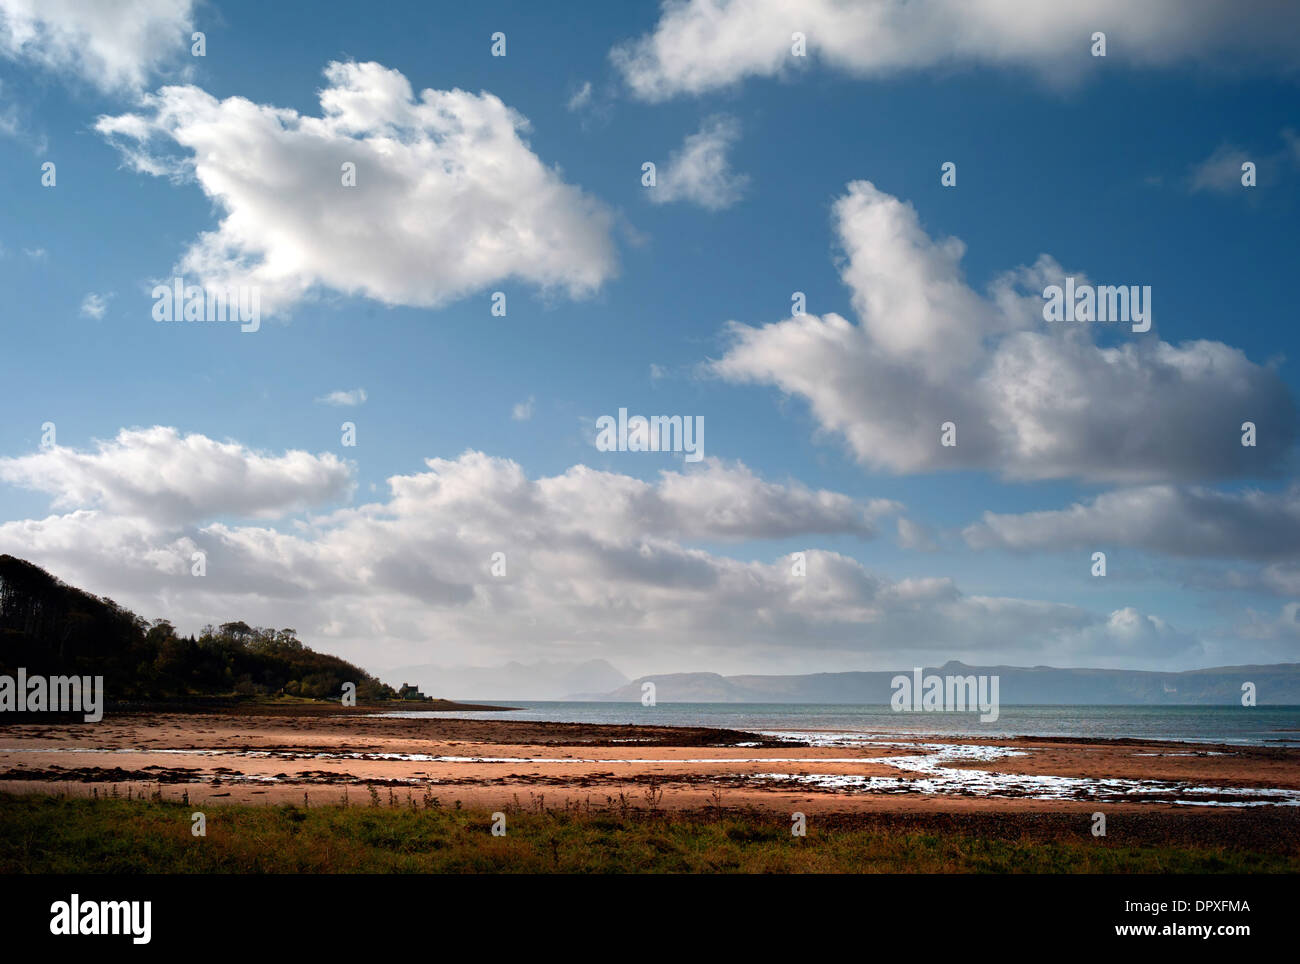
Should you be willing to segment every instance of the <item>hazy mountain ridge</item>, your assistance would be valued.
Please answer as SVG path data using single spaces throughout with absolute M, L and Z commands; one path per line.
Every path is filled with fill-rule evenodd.
M 1216 667 L 1178 672 L 1050 667 L 972 666 L 955 661 L 925 669 L 926 674 L 999 676 L 1000 702 L 1006 704 L 1174 705 L 1179 704 L 1240 705 L 1243 683 L 1254 683 L 1258 704 L 1300 705 L 1300 663 Z M 654 682 L 658 702 L 848 703 L 853 704 L 887 704 L 892 694 L 891 681 L 898 675 L 911 675 L 912 667 L 891 671 L 867 671 L 797 675 L 746 675 L 724 676 L 713 673 L 678 673 L 644 676 L 604 694 L 586 696 L 589 700 L 640 701 L 643 682 Z
M 457 698 L 468 698 L 466 694 L 479 694 L 478 698 L 501 700 L 564 700 L 581 693 L 602 694 L 627 684 L 629 678 L 601 658 L 578 662 L 546 661 L 526 664 L 516 661 L 493 667 L 444 667 L 433 664 L 425 664 L 397 667 L 385 673 L 387 678 L 415 683 L 426 694 L 457 694 Z

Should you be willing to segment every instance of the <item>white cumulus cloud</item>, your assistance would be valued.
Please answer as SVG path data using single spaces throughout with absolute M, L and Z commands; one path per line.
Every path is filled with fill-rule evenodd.
M 435 307 L 512 279 L 579 297 L 591 294 L 616 271 L 611 212 L 542 163 L 523 138 L 529 122 L 490 93 L 425 89 L 417 97 L 405 75 L 376 63 L 328 64 L 319 118 L 237 97 L 218 100 L 195 86 L 170 86 L 144 98 L 141 111 L 99 119 L 95 129 L 119 146 L 128 162 L 141 172 L 195 180 L 223 214 L 218 227 L 201 235 L 182 256 L 175 270 L 205 286 L 258 286 L 264 311 L 284 310 L 318 289 L 368 297 L 386 304 Z M 343 182 L 354 171 L 355 187 Z
M 189 51 L 193 29 L 194 0 L 0 0 L 0 55 L 60 73 L 72 74 L 104 91 L 132 90 L 144 87 L 154 74 L 170 66 Z
M 1018 550 L 1033 550 L 1125 546 L 1180 557 L 1268 560 L 1300 558 L 1300 487 L 1292 486 L 1281 492 L 1252 491 L 1226 492 L 1195 486 L 1158 485 L 1107 492 L 1064 509 L 1015 514 L 984 513 L 981 521 L 963 530 L 967 543 L 977 549 L 994 547 Z
M 1274 368 L 1253 363 L 1239 350 L 1217 341 L 1164 342 L 1153 329 L 1141 335 L 1124 328 L 1114 348 L 1095 341 L 1097 323 L 1045 322 L 1043 288 L 1063 281 L 1064 271 L 1050 256 L 998 276 L 982 294 L 966 284 L 960 267 L 966 247 L 958 239 L 933 239 L 925 232 L 913 207 L 861 180 L 834 204 L 835 231 L 846 255 L 841 271 L 860 321 L 857 325 L 836 314 L 797 316 L 758 328 L 732 322 L 728 349 L 709 367 L 727 380 L 768 384 L 807 401 L 821 428 L 842 437 L 855 458 L 868 467 L 902 473 L 978 468 L 1013 479 L 1077 478 L 1130 483 L 1252 476 L 1279 469 L 1296 436 L 1296 410 L 1290 394 Z M 1241 446 L 1241 424 L 1250 419 L 1262 427 L 1255 448 Z M 1176 319 L 1160 319 L 1158 292 L 1152 295 L 1156 325 L 1177 331 Z M 941 446 L 941 425 L 956 425 L 956 446 Z
M 226 618 L 297 627 L 306 638 L 364 662 L 533 659 L 563 650 L 585 657 L 603 656 L 633 671 L 716 660 L 746 667 L 875 660 L 893 665 L 912 658 L 979 658 L 1085 651 L 1094 659 L 1158 660 L 1196 645 L 1181 635 L 1146 631 L 1141 623 L 1058 603 L 967 594 L 946 577 L 891 580 L 836 552 L 808 548 L 799 576 L 788 553 L 757 560 L 706 550 L 700 544 L 823 535 L 872 538 L 875 520 L 900 508 L 893 503 L 762 480 L 744 466 L 711 460 L 686 472 L 663 472 L 655 483 L 581 466 L 534 480 L 512 461 L 470 451 L 455 459 L 428 459 L 424 471 L 390 478 L 387 501 L 338 509 L 285 529 L 207 520 L 219 515 L 303 501 L 318 489 L 306 480 L 334 474 L 330 460 L 292 453 L 266 467 L 274 482 L 239 486 L 254 461 L 244 449 L 216 453 L 210 440 L 189 443 L 200 455 L 178 454 L 175 432 L 150 430 L 165 452 L 161 460 L 129 435 L 105 456 L 56 454 L 0 462 L 1 477 L 57 491 L 71 512 L 0 525 L 0 551 L 31 559 L 70 582 L 113 597 L 147 615 L 166 614 L 184 628 Z M 207 555 L 207 576 L 190 576 L 191 553 Z M 139 454 L 128 466 L 119 446 Z
M 52 495 L 55 507 L 100 509 L 112 515 L 150 521 L 161 526 L 226 517 L 278 516 L 290 510 L 340 499 L 350 493 L 353 473 L 347 464 L 331 453 L 312 455 L 303 451 L 290 451 L 278 456 L 259 453 L 233 442 L 219 442 L 199 434 L 183 435 L 172 427 L 156 426 L 143 429 L 122 429 L 113 440 L 99 441 L 91 451 L 57 445 L 28 455 L 0 459 L 0 480 Z
M 884 77 L 911 70 L 972 65 L 1025 68 L 1054 84 L 1076 79 L 1086 71 L 1111 62 L 1160 67 L 1189 61 L 1217 67 L 1244 65 L 1291 69 L 1300 64 L 1300 7 L 1286 0 L 1095 0 L 860 0 L 664 0 L 660 18 L 651 33 L 613 48 L 610 56 L 634 94 L 648 100 L 700 94 L 755 77 L 782 76 L 816 63 L 858 77 Z M 1092 34 L 1107 33 L 1107 60 L 1091 57 Z M 806 57 L 794 56 L 792 36 L 797 32 L 806 36 Z

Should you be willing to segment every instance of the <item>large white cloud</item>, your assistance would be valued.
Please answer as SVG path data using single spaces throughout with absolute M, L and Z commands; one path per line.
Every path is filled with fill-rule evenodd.
M 1292 487 L 1279 493 L 1259 491 L 1226 492 L 1197 487 L 1161 485 L 1112 491 L 1064 509 L 1015 514 L 984 513 L 982 520 L 963 531 L 968 544 L 975 548 L 997 547 L 1020 550 L 1081 548 L 1102 549 L 1114 546 L 1126 546 L 1182 557 L 1271 560 L 1300 558 L 1300 488 Z
M 1239 349 L 1201 339 L 1174 345 L 1159 339 L 1155 328 L 1176 329 L 1176 320 L 1162 317 L 1158 290 L 1152 294 L 1156 327 L 1144 334 L 1124 327 L 1113 347 L 1095 341 L 1096 324 L 1043 321 L 1043 287 L 1062 282 L 1065 272 L 1049 257 L 1001 275 L 981 294 L 966 284 L 960 268 L 965 246 L 957 239 L 934 240 L 923 230 L 914 208 L 860 180 L 834 206 L 835 232 L 847 256 L 842 269 L 860 324 L 834 314 L 797 316 L 763 327 L 729 324 L 730 345 L 710 369 L 728 380 L 770 384 L 807 401 L 822 429 L 842 436 L 859 462 L 898 473 L 979 467 L 1012 479 L 1076 478 L 1133 482 L 1249 476 L 1276 470 L 1296 437 L 1295 403 L 1274 369 L 1252 363 Z M 1257 424 L 1257 447 L 1241 446 L 1241 424 L 1249 419 Z M 956 446 L 940 445 L 940 426 L 949 420 L 957 425 Z
M 62 73 L 74 75 L 105 91 L 141 89 L 156 72 L 171 65 L 187 53 L 192 40 L 194 0 L 0 0 L 0 55 Z
M 314 117 L 236 97 L 220 101 L 195 86 L 169 86 L 145 98 L 142 111 L 99 119 L 95 128 L 119 146 L 130 164 L 146 173 L 194 179 L 224 214 L 217 229 L 200 235 L 176 266 L 192 284 L 258 286 L 264 310 L 284 309 L 318 288 L 367 297 L 392 305 L 437 306 L 513 279 L 578 297 L 592 292 L 616 271 L 610 212 L 543 163 L 522 138 L 529 122 L 490 93 L 426 89 L 416 98 L 406 77 L 377 63 L 335 63 L 325 69 L 328 86 L 319 93 L 323 116 Z M 355 164 L 355 186 L 344 186 L 343 164 Z
M 606 657 L 631 672 L 716 666 L 742 669 L 859 666 L 863 657 L 891 665 L 913 658 L 1049 657 L 1054 653 L 1086 651 L 1093 659 L 1160 660 L 1194 651 L 1199 643 L 1178 633 L 1133 634 L 1128 624 L 1110 627 L 1116 617 L 1053 602 L 965 594 L 946 578 L 886 579 L 840 553 L 809 548 L 801 575 L 789 554 L 750 561 L 702 548 L 713 541 L 830 534 L 870 537 L 873 519 L 899 508 L 886 501 L 857 502 L 839 494 L 765 482 L 744 467 L 712 461 L 683 472 L 663 472 L 656 484 L 576 465 L 562 475 L 531 479 L 512 461 L 469 452 L 454 460 L 429 459 L 426 472 L 391 477 L 386 502 L 344 508 L 278 528 L 217 522 L 164 523 L 96 508 L 0 525 L 0 550 L 32 559 L 69 581 L 112 596 L 148 616 L 168 615 L 185 628 L 230 618 L 297 627 L 308 640 L 377 666 L 424 661 L 486 664 L 506 658 Z M 191 554 L 201 549 L 208 557 L 205 577 L 191 576 Z M 89 502 L 105 502 L 94 487 L 76 490 Z M 224 511 L 223 495 L 210 491 L 213 516 Z M 134 494 L 123 502 L 130 512 L 139 509 Z
M 886 76 L 903 70 L 978 65 L 1024 67 L 1055 84 L 1075 78 L 1086 69 L 1116 61 L 1156 67 L 1184 61 L 1208 62 L 1216 68 L 1244 63 L 1294 68 L 1300 61 L 1300 8 L 1287 0 L 1096 0 L 1084 4 L 1073 0 L 665 0 L 660 19 L 650 34 L 616 47 L 610 55 L 635 95 L 650 100 L 707 92 L 756 76 L 779 76 L 818 62 L 855 76 Z M 1107 34 L 1107 61 L 1091 58 L 1092 35 L 1099 30 Z M 792 35 L 799 31 L 807 37 L 807 57 L 792 56 Z
M 352 488 L 352 469 L 335 455 L 292 451 L 276 456 L 259 453 L 233 442 L 219 442 L 199 434 L 182 435 L 173 428 L 157 426 L 145 429 L 124 429 L 112 440 L 98 442 L 92 452 L 56 445 L 29 455 L 0 459 L 0 480 L 50 494 L 56 507 L 102 508 L 110 514 L 151 521 L 162 526 L 198 522 L 224 516 L 267 517 L 347 497 Z

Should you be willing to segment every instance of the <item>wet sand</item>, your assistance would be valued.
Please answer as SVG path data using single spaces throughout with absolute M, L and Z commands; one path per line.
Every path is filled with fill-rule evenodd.
M 197 802 L 369 804 L 376 793 L 384 804 L 437 800 L 439 805 L 490 808 L 513 805 L 687 809 L 752 808 L 772 812 L 918 814 L 1151 812 L 1263 812 L 1300 824 L 1300 749 L 1147 742 L 1017 738 L 1006 740 L 902 737 L 866 742 L 803 733 L 802 741 L 731 730 L 376 716 L 362 710 L 330 711 L 260 708 L 203 713 L 142 713 L 110 717 L 97 724 L 9 724 L 0 728 L 0 791 L 161 796 Z

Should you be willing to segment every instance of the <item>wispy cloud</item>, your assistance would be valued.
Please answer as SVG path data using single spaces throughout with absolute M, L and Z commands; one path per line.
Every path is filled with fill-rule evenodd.
M 657 186 L 650 191 L 650 199 L 657 203 L 684 201 L 697 204 L 709 210 L 720 210 L 736 203 L 743 195 L 749 183 L 749 176 L 732 172 L 728 156 L 729 150 L 740 137 L 740 124 L 734 117 L 718 116 L 706 120 L 699 131 L 686 137 L 681 147 L 672 153 L 668 163 L 657 177 Z
M 578 111 L 587 106 L 591 103 L 593 92 L 593 88 L 591 83 L 588 81 L 583 83 L 567 102 L 567 109 L 572 112 Z
M 98 320 L 103 318 L 106 312 L 108 301 L 113 297 L 111 293 L 106 295 L 92 292 L 85 296 L 80 306 L 80 315 Z
M 354 407 L 365 403 L 368 397 L 364 387 L 350 390 L 336 390 L 315 399 L 318 403 L 341 407 Z
M 1283 144 L 1274 150 L 1253 152 L 1232 144 L 1222 144 L 1206 158 L 1191 167 L 1186 180 L 1187 189 L 1194 193 L 1209 192 L 1224 194 L 1242 192 L 1247 163 L 1253 164 L 1253 182 L 1262 188 L 1275 183 L 1280 173 L 1300 166 L 1300 137 L 1293 129 L 1283 129 L 1280 135 Z
M 1207 158 L 1192 167 L 1188 180 L 1189 189 L 1193 192 L 1231 193 L 1242 188 L 1243 166 L 1252 160 L 1244 150 L 1234 147 L 1223 145 Z

